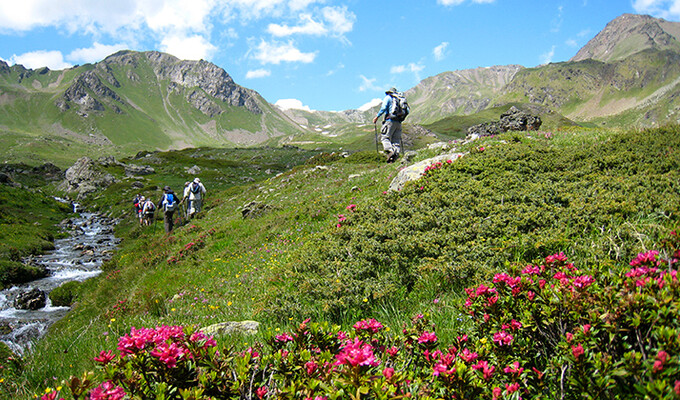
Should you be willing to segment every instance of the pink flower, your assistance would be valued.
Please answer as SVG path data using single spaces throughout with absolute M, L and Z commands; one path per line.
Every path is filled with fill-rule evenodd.
M 504 372 L 508 374 L 515 374 L 520 375 L 523 371 L 525 369 L 519 366 L 519 362 L 514 362 L 509 366 L 505 368 L 504 367 Z
M 495 333 L 493 337 L 493 341 L 497 343 L 499 346 L 510 345 L 510 344 L 514 338 L 512 335 L 504 331 L 500 331 L 496 333 Z
M 336 360 L 335 365 L 350 365 L 354 367 L 359 366 L 377 366 L 381 362 L 375 358 L 372 347 L 368 343 L 364 343 L 356 337 L 353 342 L 348 342 L 336 356 L 337 362 Z
M 637 257 L 630 262 L 630 265 L 634 267 L 643 266 L 654 267 L 659 265 L 656 258 L 659 254 L 659 252 L 655 250 L 652 250 L 647 252 L 638 254 Z
M 262 399 L 267 393 L 267 388 L 264 386 L 262 386 L 257 389 L 256 390 L 256 394 L 259 399 Z
M 44 394 L 40 399 L 43 400 L 57 400 L 57 395 L 60 393 L 57 391 L 51 391 L 49 392 Z M 64 400 L 63 398 L 59 398 L 58 400 Z
M 562 252 L 555 254 L 548 256 L 547 256 L 545 260 L 546 264 L 551 264 L 566 263 L 567 259 L 566 255 Z
M 294 339 L 291 335 L 287 333 L 282 333 L 284 334 L 276 335 L 275 337 L 275 341 L 283 343 L 286 343 L 294 340 Z
M 375 334 L 385 327 L 382 324 L 376 320 L 371 318 L 372 319 L 364 320 L 360 321 L 354 324 L 353 327 L 357 332 L 365 331 L 371 334 Z
M 112 382 L 106 381 L 92 390 L 90 393 L 90 400 L 119 400 L 123 399 L 127 395 L 122 387 L 115 386 Z
M 308 375 L 312 375 L 318 368 L 317 364 L 316 363 L 312 361 L 308 361 L 305 365 L 306 371 Z
M 519 384 L 520 383 L 516 382 L 511 384 L 506 384 L 506 392 L 509 394 L 511 394 L 519 390 Z
M 680 396 L 680 380 L 676 380 L 674 384 L 674 391 L 676 395 Z
M 460 358 L 466 362 L 470 363 L 475 361 L 478 357 L 478 354 L 475 352 L 470 352 L 466 347 L 459 355 Z
M 473 370 L 482 370 L 483 376 L 485 380 L 487 380 L 491 378 L 495 370 L 495 368 L 493 365 L 489 365 L 487 361 L 479 361 L 478 363 L 471 366 Z
M 392 357 L 394 357 L 398 354 L 399 350 L 400 349 L 394 346 L 393 347 L 386 349 L 386 353 Z
M 110 362 L 115 358 L 115 356 L 111 350 L 107 351 L 102 350 L 99 355 L 98 357 L 94 357 L 94 361 L 95 361 L 104 365 L 106 365 Z
M 162 343 L 149 353 L 151 355 L 158 358 L 161 362 L 165 363 L 168 368 L 174 368 L 178 360 L 184 357 L 187 353 L 186 349 L 183 348 L 175 343 Z
M 382 373 L 385 378 L 389 380 L 392 378 L 395 372 L 396 371 L 392 368 L 388 367 L 384 369 Z
M 662 350 L 660 351 L 659 351 L 656 357 L 656 361 L 654 362 L 653 369 L 653 373 L 657 373 L 662 371 L 665 365 L 665 364 L 669 358 L 670 357 L 668 353 Z
M 422 343 L 429 344 L 427 343 L 433 344 L 437 341 L 437 337 L 435 333 L 433 332 L 423 332 L 418 339 L 418 343 Z
M 492 390 L 493 400 L 497 400 L 502 394 L 502 389 L 499 387 L 494 387 Z
M 588 335 L 590 331 L 591 325 L 589 324 L 584 324 L 582 327 L 583 333 L 586 335 Z
M 584 355 L 584 350 L 581 344 L 576 345 L 572 346 L 572 351 L 573 355 L 577 360 L 582 356 Z
M 357 207 L 355 204 L 351 204 L 347 206 L 346 209 L 350 211 L 351 212 L 355 212 Z
M 573 339 L 573 334 L 569 332 L 567 332 L 566 335 L 566 341 L 570 344 Z

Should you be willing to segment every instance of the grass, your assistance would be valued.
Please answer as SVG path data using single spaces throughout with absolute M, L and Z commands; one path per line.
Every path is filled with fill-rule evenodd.
M 345 326 L 369 315 L 396 330 L 415 313 L 425 312 L 437 325 L 441 340 L 448 341 L 467 327 L 458 310 L 463 298 L 460 289 L 514 263 L 530 262 L 560 249 L 584 264 L 616 266 L 640 249 L 648 248 L 678 223 L 678 130 L 678 126 L 648 131 L 622 131 L 575 128 L 529 134 L 510 133 L 459 146 L 469 155 L 399 193 L 384 194 L 400 165 L 380 163 L 372 151 L 359 152 L 345 159 L 297 149 L 205 149 L 155 153 L 134 162 L 153 165 L 158 174 L 143 178 L 143 195 L 158 196 L 158 188 L 169 182 L 175 189 L 191 177 L 184 169 L 196 165 L 206 171 L 200 174 L 209 191 L 203 216 L 179 227 L 170 235 L 164 235 L 158 227 L 140 228 L 130 216 L 133 190 L 128 179 L 91 200 L 91 206 L 122 220 L 116 233 L 125 239 L 115 257 L 103 267 L 104 273 L 78 287 L 78 301 L 67 317 L 53 326 L 48 335 L 24 361 L 23 374 L 1 386 L 16 398 L 29 398 L 46 386 L 93 368 L 92 358 L 101 350 L 115 348 L 117 339 L 134 327 L 174 324 L 206 326 L 223 321 L 256 319 L 261 325 L 258 337 L 219 338 L 222 344 L 240 346 L 289 328 L 305 317 L 333 320 Z M 252 200 L 268 205 L 270 210 L 256 219 L 242 218 L 242 206 Z M 339 214 L 349 215 L 348 225 L 337 228 Z M 418 153 L 415 162 L 435 154 L 431 150 Z M 359 212 L 352 214 L 346 207 L 355 203 Z

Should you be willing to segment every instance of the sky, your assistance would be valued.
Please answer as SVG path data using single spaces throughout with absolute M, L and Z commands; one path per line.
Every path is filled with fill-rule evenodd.
M 107 56 L 123 49 L 139 51 L 157 50 L 188 60 L 204 59 L 222 68 L 240 85 L 257 91 L 269 102 L 287 108 L 333 111 L 362 108 L 375 103 L 390 86 L 405 92 L 425 78 L 449 71 L 514 64 L 531 67 L 552 62 L 567 61 L 612 20 L 625 13 L 647 14 L 670 21 L 680 21 L 680 0 L 346 0 L 0 0 L 0 59 L 10 65 L 19 64 L 32 69 L 46 67 L 55 70 L 101 61 Z

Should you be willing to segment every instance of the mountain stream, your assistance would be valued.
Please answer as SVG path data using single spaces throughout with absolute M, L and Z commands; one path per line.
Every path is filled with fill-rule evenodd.
M 64 283 L 70 281 L 83 281 L 100 273 L 102 263 L 109 258 L 119 241 L 113 234 L 113 220 L 91 213 L 82 213 L 67 222 L 66 227 L 70 234 L 67 238 L 55 240 L 55 249 L 43 255 L 28 257 L 24 262 L 45 266 L 49 272 L 47 277 L 0 291 L 0 340 L 9 346 L 14 353 L 23 354 L 38 339 L 42 337 L 50 325 L 66 315 L 70 307 L 53 307 L 48 296 L 45 306 L 36 310 L 15 309 L 15 299 L 21 294 L 36 288 L 47 293 Z

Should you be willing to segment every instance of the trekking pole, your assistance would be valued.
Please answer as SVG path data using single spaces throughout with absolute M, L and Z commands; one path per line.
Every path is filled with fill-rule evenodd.
M 379 156 L 380 155 L 378 147 L 378 140 L 377 127 L 377 123 L 374 123 L 375 141 L 376 148 L 376 152 Z

